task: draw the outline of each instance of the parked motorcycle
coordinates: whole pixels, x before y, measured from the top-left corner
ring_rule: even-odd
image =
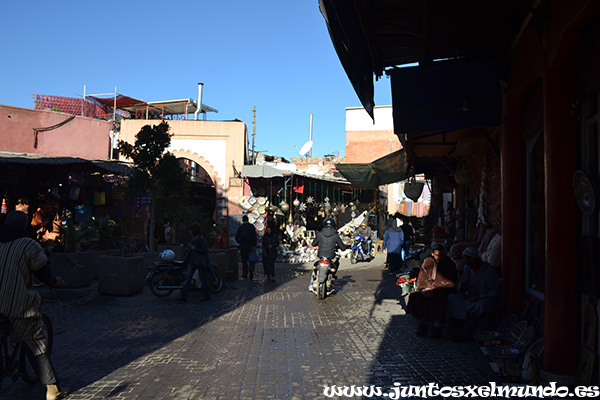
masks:
[[[165,250],[159,254],[161,262],[155,262],[153,266],[148,268],[148,273],[146,279],[151,292],[158,297],[165,297],[171,294],[174,290],[183,288],[183,284],[187,270],[187,264],[183,261],[174,260],[176,254],[171,250]],[[217,265],[210,262],[208,274],[208,286],[210,291],[217,294],[221,289],[223,284],[222,279],[215,270]],[[200,281],[195,273],[191,286],[198,287]]]
[[[314,263],[313,268],[314,273],[313,274],[314,279],[312,283],[312,291],[314,292],[318,299],[324,299],[332,293],[332,288],[334,280],[334,274],[333,270],[337,271],[339,264],[339,257],[336,256],[334,259],[323,257]]]
[[[419,268],[408,268],[399,273],[397,277],[396,285],[400,287],[402,291],[402,296],[408,295],[413,292],[417,290],[417,280],[419,272]]]
[[[366,255],[363,249],[363,244],[368,240],[363,236],[359,235],[355,235],[353,239],[353,243],[351,248],[350,259],[351,264],[354,264],[359,261],[365,261],[369,262],[373,259],[374,247],[371,242],[371,247]]]

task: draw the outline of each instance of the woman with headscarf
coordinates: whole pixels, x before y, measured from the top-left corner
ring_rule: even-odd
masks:
[[[395,274],[400,271],[403,261],[402,252],[404,241],[404,233],[401,227],[402,223],[400,219],[394,217],[390,219],[389,225],[384,234],[383,244],[382,248],[387,251],[388,268],[389,268],[391,274]]]

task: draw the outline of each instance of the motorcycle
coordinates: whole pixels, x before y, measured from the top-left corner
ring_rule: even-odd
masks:
[[[333,259],[322,257],[313,264],[313,271],[312,291],[314,292],[318,299],[324,299],[332,293],[332,288],[334,280],[334,274],[337,270],[339,266],[339,257],[337,256]]]
[[[148,267],[148,272],[146,279],[151,292],[158,297],[165,297],[171,294],[174,290],[183,288],[183,284],[187,270],[187,265],[185,261],[174,260],[175,254],[170,250],[166,250],[160,253],[161,261],[154,263],[152,267]],[[223,284],[222,279],[216,271],[217,264],[209,263],[208,278],[208,287],[211,292],[218,293],[221,289]],[[200,279],[196,270],[191,285],[193,287],[200,287]]]
[[[396,285],[400,287],[402,291],[402,295],[405,296],[417,290],[417,280],[419,272],[419,268],[410,268],[404,270],[397,275]]]
[[[369,254],[365,254],[363,250],[363,244],[368,240],[363,236],[359,235],[355,235],[353,239],[353,243],[351,248],[350,259],[351,264],[354,264],[359,261],[365,261],[370,262],[373,258],[374,249],[372,243],[368,253]]]

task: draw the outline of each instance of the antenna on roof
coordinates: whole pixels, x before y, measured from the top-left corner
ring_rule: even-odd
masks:
[[[299,152],[300,156],[304,156],[311,152],[312,147],[313,145],[313,141],[311,140],[309,140],[302,146]]]

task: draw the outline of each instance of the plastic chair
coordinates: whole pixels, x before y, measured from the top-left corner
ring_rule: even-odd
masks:
[[[523,356],[529,347],[533,340],[534,330],[533,326],[528,326],[521,334],[517,340],[511,345],[497,345],[489,346],[484,348],[485,352],[493,359],[515,359]]]

